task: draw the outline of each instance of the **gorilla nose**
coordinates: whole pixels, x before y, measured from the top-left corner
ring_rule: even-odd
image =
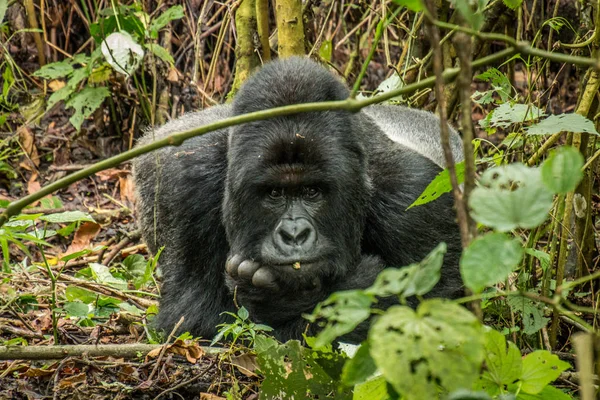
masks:
[[[285,219],[281,221],[276,229],[275,240],[280,249],[286,252],[297,250],[304,251],[310,250],[316,242],[316,233],[311,223],[306,218],[299,218],[295,219]]]

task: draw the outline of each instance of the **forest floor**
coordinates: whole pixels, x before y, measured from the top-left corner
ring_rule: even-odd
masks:
[[[39,233],[45,231],[42,244],[25,241],[25,248],[13,243],[8,244],[10,269],[0,272],[0,343],[18,346],[26,343],[29,349],[51,345],[106,345],[153,342],[155,333],[146,323],[156,308],[158,293],[155,279],[151,278],[136,287],[133,268],[146,266],[147,251],[137,231],[133,214],[134,196],[130,164],[125,164],[77,182],[25,210],[23,215],[33,217]],[[209,354],[201,348],[210,342],[177,338],[178,332],[162,355],[159,346],[146,356],[124,357],[110,353],[91,356],[86,353],[53,360],[39,360],[42,355],[33,355],[31,360],[0,361],[0,399],[64,399],[68,398],[107,399],[156,399],[185,398],[220,399],[227,392],[235,398],[255,398],[259,379],[255,372],[254,355],[227,348],[221,354]],[[72,130],[62,106],[61,111],[46,117],[34,128],[21,128],[17,134],[25,152],[15,151],[10,158],[13,174],[0,174],[0,201],[5,203],[33,192],[67,174],[85,167],[112,151],[99,148],[101,140],[90,142],[84,134],[71,144],[68,136]],[[75,211],[82,211],[88,215],[84,218],[68,216]],[[83,314],[76,309],[84,306]],[[41,221],[39,217],[54,221]]]

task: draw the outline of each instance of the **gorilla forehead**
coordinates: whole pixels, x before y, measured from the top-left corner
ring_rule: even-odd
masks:
[[[244,182],[274,186],[285,185],[307,185],[326,184],[335,187],[340,180],[353,181],[364,162],[362,150],[355,138],[351,128],[350,115],[329,115],[324,119],[322,114],[335,114],[333,113],[312,113],[311,118],[295,115],[257,122],[240,126],[232,130],[229,145],[229,168],[230,182],[243,187]]]

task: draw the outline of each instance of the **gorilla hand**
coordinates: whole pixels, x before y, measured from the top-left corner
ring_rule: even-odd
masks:
[[[262,266],[257,262],[252,260],[246,259],[242,256],[238,254],[229,257],[226,263],[226,271],[231,278],[237,283],[246,285],[250,283],[257,288],[269,290],[275,292],[280,290],[274,271],[268,267]]]
[[[322,290],[322,283],[319,277],[310,272],[310,265],[306,265],[303,271],[301,265],[298,263],[287,265],[263,265],[258,262],[237,254],[228,257],[225,267],[228,275],[228,280],[231,287],[236,287],[246,289],[250,286],[255,289],[268,291],[276,293],[292,289],[311,292]]]

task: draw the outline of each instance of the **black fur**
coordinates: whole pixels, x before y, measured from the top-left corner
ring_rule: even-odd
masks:
[[[308,324],[300,315],[311,312],[315,305],[336,290],[368,287],[384,266],[404,266],[420,260],[441,241],[449,245],[441,281],[431,294],[436,296],[455,297],[460,293],[460,280],[457,266],[460,246],[451,197],[446,195],[426,205],[406,210],[440,170],[439,122],[431,114],[399,107],[375,106],[355,114],[342,111],[306,113],[255,122],[193,138],[178,147],[166,147],[135,160],[134,171],[138,197],[138,216],[145,240],[152,253],[165,246],[159,262],[164,274],[158,326],[168,330],[184,315],[183,329],[210,339],[216,332],[215,326],[226,319],[220,313],[234,310],[233,291],[255,320],[271,325],[280,339],[299,338]],[[230,116],[291,104],[346,99],[348,89],[326,69],[302,57],[268,63],[244,85],[231,106],[225,105],[186,115],[146,134],[141,143],[148,143],[152,138],[190,129]],[[453,130],[452,143],[458,157],[460,153],[460,140]]]

